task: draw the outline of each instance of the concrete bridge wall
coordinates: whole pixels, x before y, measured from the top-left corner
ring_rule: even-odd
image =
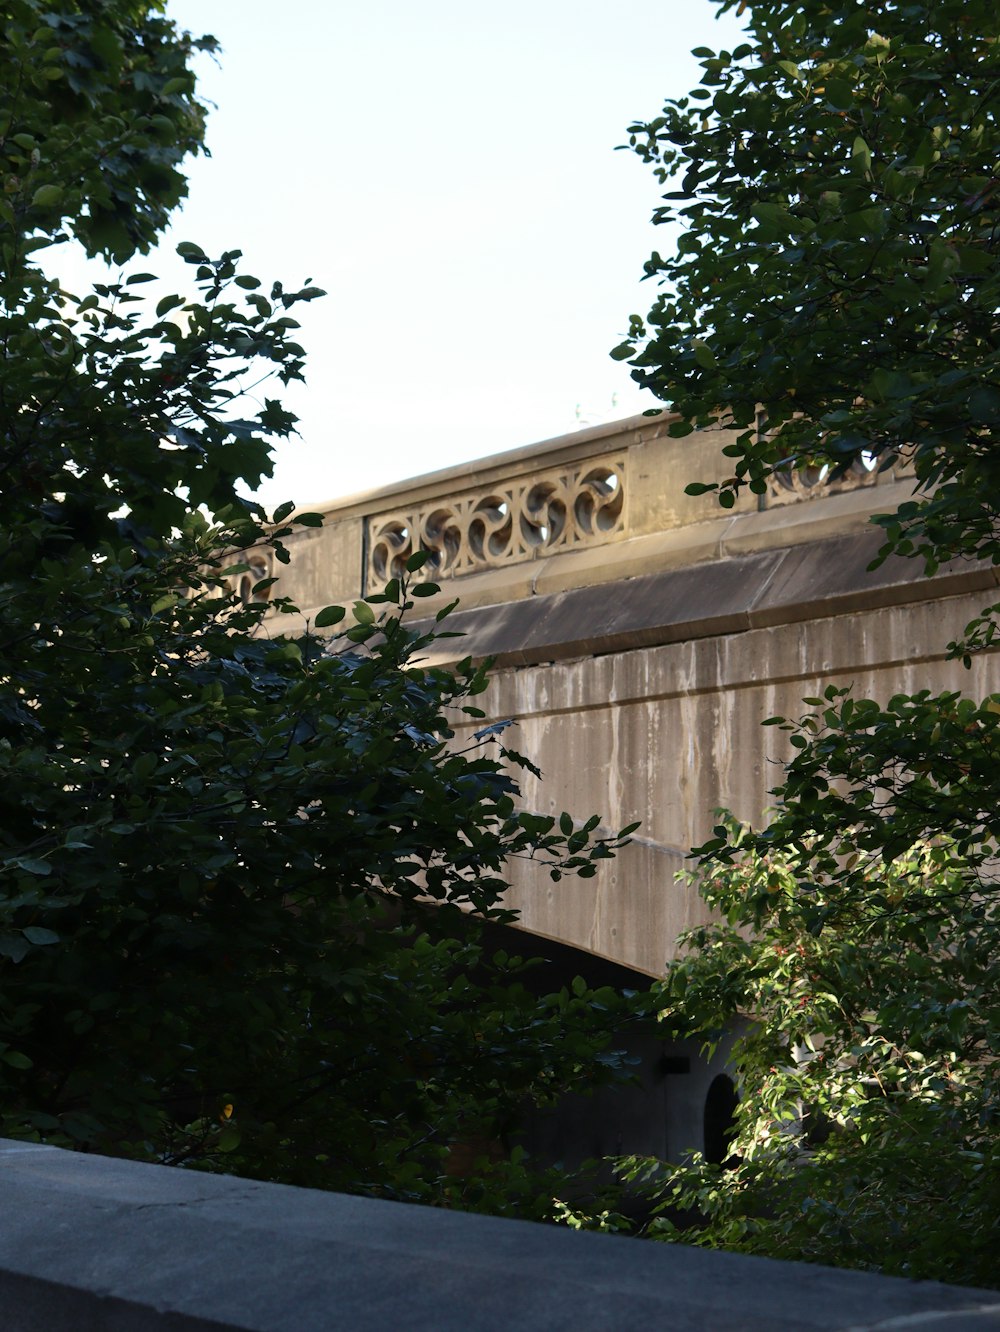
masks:
[[[325,526],[297,533],[278,590],[291,597],[307,620],[318,608],[376,591],[417,547],[431,551],[429,571],[443,591],[417,608],[429,615],[457,596],[461,604],[448,623],[465,637],[441,642],[438,659],[493,656],[497,665],[484,706],[493,719],[514,718],[520,728],[512,742],[542,767],[545,780],[525,784],[525,803],[542,812],[600,813],[608,828],[642,820],[635,842],[594,880],[554,884],[528,867],[515,866],[513,898],[525,928],[651,975],[660,974],[680,932],[700,920],[701,904],[690,888],[674,881],[688,848],[707,837],[718,805],[758,822],[777,777],[783,737],[762,719],[801,712],[800,700],[833,682],[882,698],[900,690],[963,688],[977,695],[1000,689],[995,655],[978,659],[970,673],[946,658],[946,645],[996,593],[996,572],[964,563],[924,580],[917,561],[896,560],[867,573],[880,542],[869,517],[895,508],[913,489],[904,467],[878,476],[862,470],[831,486],[820,474],[782,478],[762,497],[746,495],[726,514],[711,497],[687,498],[685,484],[725,477],[722,431],[668,439],[668,418],[637,417],[325,505]]]

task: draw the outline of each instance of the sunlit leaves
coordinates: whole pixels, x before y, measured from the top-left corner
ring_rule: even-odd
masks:
[[[998,413],[1000,274],[995,206],[1000,20],[994,6],[963,0],[888,6],[750,0],[748,42],[734,53],[702,51],[703,87],[630,132],[630,144],[669,189],[654,221],[679,220],[686,230],[675,252],[645,265],[663,290],[614,356],[631,359],[635,376],[681,415],[672,436],[728,418],[736,428],[730,479],[686,486],[731,508],[741,488],[759,491],[775,467],[827,464],[835,477],[856,462],[911,465],[917,490],[881,518],[886,554],[919,555],[930,574],[948,559],[1000,560]],[[678,1036],[736,1034],[731,1060],[742,1091],[729,1163],[629,1161],[622,1168],[664,1204],[705,1219],[694,1235],[661,1216],[657,1234],[747,1251],[994,1285],[999,1184],[1000,936],[1000,702],[919,688],[878,702],[832,684],[796,720],[767,719],[784,732],[789,755],[768,826],[755,831],[723,818],[700,850],[699,888],[718,921],[688,934],[689,952],[663,986]],[[987,606],[949,650],[970,665],[973,654],[997,648],[999,606]]]
[[[970,868],[968,855],[944,834],[931,835],[915,818],[911,832],[926,835],[888,857],[885,844],[864,846],[847,812],[822,835],[823,820],[799,798],[779,806],[772,827],[755,834],[727,817],[717,828],[695,880],[719,922],[688,933],[688,951],[663,982],[666,1019],[676,1033],[714,1041],[727,1030],[736,1034],[729,1059],[740,1090],[731,1158],[723,1167],[698,1158],[670,1165],[631,1157],[620,1169],[668,1209],[697,1210],[705,1219],[698,1232],[678,1230],[664,1218],[650,1227],[659,1236],[764,1254],[987,1285],[995,1284],[997,1145],[995,1110],[1000,1011],[996,985],[1000,939],[1000,900]],[[886,800],[881,817],[888,827],[900,811]],[[823,751],[823,727],[817,727],[811,757]],[[791,823],[798,820],[800,841],[792,840]],[[874,746],[890,764],[891,748]]]
[[[884,553],[918,554],[931,570],[955,551],[999,560],[995,417],[985,400],[1000,378],[995,329],[1000,297],[1000,261],[994,216],[995,168],[1000,146],[993,92],[1000,69],[1000,29],[995,8],[983,3],[916,4],[879,10],[875,32],[856,5],[761,2],[746,5],[750,39],[736,52],[704,52],[702,86],[693,96],[668,102],[658,118],[630,127],[629,144],[670,188],[653,221],[679,221],[684,229],[673,253],[653,255],[645,269],[663,288],[650,313],[611,354],[634,365],[634,377],[695,426],[710,425],[725,409],[749,426],[738,437],[742,463],[720,491],[720,500],[791,457],[843,467],[865,456],[912,461],[922,498],[895,526],[887,519]],[[906,387],[887,394],[872,383],[873,370]],[[756,409],[762,409],[767,431],[756,430]],[[949,515],[964,511],[960,535]]]

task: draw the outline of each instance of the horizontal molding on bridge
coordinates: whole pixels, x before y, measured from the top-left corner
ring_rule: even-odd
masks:
[[[522,666],[686,641],[978,591],[996,593],[998,572],[986,564],[956,562],[925,578],[920,560],[893,557],[872,572],[867,568],[881,546],[882,533],[869,529],[849,536],[757,552],[503,603],[455,610],[447,621],[448,629],[463,636],[437,642],[431,661],[442,662],[470,655],[476,659],[493,658],[498,666]]]
[[[639,1241],[192,1172],[0,1140],[0,1321],[5,1332],[314,1332],[326,1329],[379,1332],[398,1326],[412,1332],[605,1332],[610,1328],[656,1327],[681,1332],[771,1332],[778,1327],[810,1332],[872,1332],[888,1328],[926,1332],[983,1332],[1000,1328],[1000,1294]]]

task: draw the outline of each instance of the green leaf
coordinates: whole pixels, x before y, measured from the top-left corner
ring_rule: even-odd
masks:
[[[24,1070],[32,1068],[34,1066],[33,1062],[29,1057],[18,1051],[7,1049],[0,1056],[0,1060],[12,1067]]]
[[[52,184],[48,184],[39,187],[33,194],[31,202],[33,207],[47,208],[54,207],[60,204],[63,198],[64,192],[62,187]]]
[[[7,863],[9,863],[26,872],[36,876],[45,877],[51,875],[52,867],[49,861],[30,857],[18,857]]]
[[[831,78],[826,81],[824,90],[826,102],[836,110],[848,110],[853,106],[854,96],[852,86],[849,82],[835,78]]]
[[[996,424],[1000,419],[1000,389],[988,386],[980,386],[971,393],[968,404],[968,409],[971,420],[977,424],[986,425]]]
[[[331,605],[324,608],[317,613],[314,622],[316,628],[325,628],[338,623],[345,618],[346,612],[345,607]]]
[[[220,1134],[216,1146],[218,1151],[228,1154],[237,1149],[241,1144],[242,1136],[239,1130],[233,1125],[227,1125]]]
[[[23,935],[31,944],[41,946],[60,942],[60,936],[52,930],[38,926],[27,926],[22,931]]]
[[[0,955],[10,958],[15,964],[21,961],[30,951],[31,946],[25,938],[20,933],[16,935],[6,934],[0,935]]]

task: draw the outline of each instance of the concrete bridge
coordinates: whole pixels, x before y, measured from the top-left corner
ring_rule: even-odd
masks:
[[[520,910],[521,948],[549,957],[557,986],[579,972],[591,983],[634,983],[662,974],[681,932],[704,919],[704,906],[691,888],[675,880],[690,847],[708,838],[718,806],[759,823],[778,778],[785,736],[762,719],[803,712],[801,700],[832,683],[853,684],[860,695],[889,698],[894,692],[962,688],[979,697],[999,688],[995,655],[977,658],[971,672],[946,659],[946,646],[984,605],[996,600],[997,572],[965,562],[924,579],[919,561],[896,559],[870,574],[866,568],[882,543],[871,514],[894,510],[913,490],[905,468],[877,474],[862,467],[835,484],[816,471],[778,477],[762,497],[745,494],[728,513],[711,496],[687,497],[685,484],[724,478],[726,432],[702,432],[671,441],[664,416],[627,419],[323,505],[324,527],[303,529],[288,542],[293,556],[277,587],[309,616],[379,590],[418,548],[430,552],[424,574],[440,584],[442,593],[417,604],[422,616],[460,599],[447,625],[464,636],[440,642],[435,660],[493,657],[492,686],[477,702],[496,720],[516,720],[515,746],[539,764],[545,779],[523,783],[526,805],[542,813],[570,811],[582,820],[597,812],[608,829],[642,820],[632,844],[592,880],[552,882],[532,865],[513,865],[510,902]],[[638,1047],[644,1085],[633,1096],[607,1095],[534,1128],[532,1150],[564,1159],[643,1151],[667,1159],[725,1138],[716,1120],[732,1112],[724,1044],[711,1060],[691,1041]],[[273,570],[257,556],[242,593]]]
[[[611,829],[642,820],[635,842],[594,880],[554,884],[528,867],[512,867],[523,928],[652,976],[661,974],[679,933],[701,919],[699,899],[674,881],[689,848],[707,837],[719,805],[755,823],[766,809],[784,737],[760,721],[775,714],[799,715],[802,699],[835,681],[877,698],[902,690],[960,688],[982,695],[998,687],[995,657],[979,658],[970,672],[946,658],[946,645],[996,592],[997,572],[962,563],[925,579],[918,560],[896,560],[867,573],[881,540],[869,517],[893,509],[913,491],[905,468],[876,475],[861,468],[834,485],[817,473],[790,475],[723,512],[712,496],[685,496],[687,482],[723,478],[725,432],[702,432],[671,441],[666,416],[630,418],[324,505],[324,527],[301,530],[290,542],[292,561],[277,587],[308,615],[380,589],[417,548],[431,554],[423,574],[441,584],[441,595],[417,604],[422,615],[460,598],[447,626],[465,636],[441,642],[436,660],[493,657],[496,664],[484,707],[494,719],[513,718],[520,728],[513,743],[542,767],[545,781],[526,783],[525,802],[542,813],[568,810],[583,819],[598,811]]]

